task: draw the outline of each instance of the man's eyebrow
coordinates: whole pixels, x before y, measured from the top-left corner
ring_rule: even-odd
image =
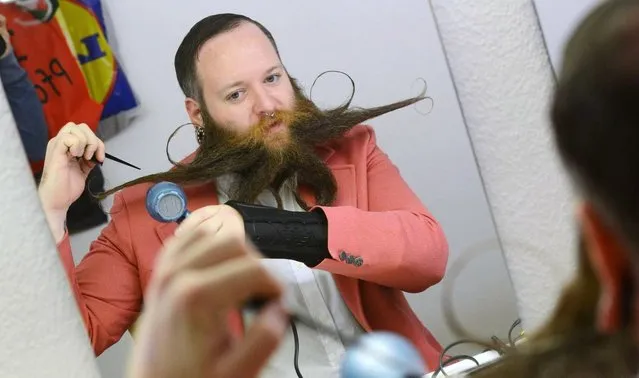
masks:
[[[283,68],[281,64],[278,64],[270,68],[266,71],[267,74],[275,70]]]
[[[243,81],[236,81],[222,88],[220,92],[225,92],[229,89],[237,86],[241,86],[243,83]],[[283,69],[283,67],[280,63],[271,67],[267,70],[266,69],[265,74],[268,74],[278,69]]]
[[[225,92],[229,89],[234,87],[239,86],[244,82],[241,81],[237,81],[232,83],[231,84],[226,86],[222,88],[220,92]]]

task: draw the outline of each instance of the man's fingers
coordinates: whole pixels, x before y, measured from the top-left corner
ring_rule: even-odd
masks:
[[[215,235],[222,225],[220,221],[217,221],[213,218],[194,225],[198,228],[180,232],[176,232],[171,241],[177,244],[168,244],[161,257],[160,264],[164,265],[168,265],[171,270],[176,270],[174,266],[179,265],[178,261],[183,260],[188,255],[206,253],[212,249],[216,248],[220,241],[214,242]],[[193,245],[199,240],[199,247],[195,251]]]
[[[74,129],[70,129],[68,134],[75,136],[79,142],[73,149],[73,156],[78,157],[78,158],[83,157],[86,153],[86,151],[89,146],[88,144],[89,142],[85,134],[79,131]]]
[[[67,123],[61,130],[61,131],[69,132],[77,134],[82,134],[87,141],[98,138],[88,125],[84,123],[79,124],[71,123]]]
[[[77,146],[70,148],[71,152],[74,157],[81,157],[86,160],[91,160],[95,154],[101,162],[104,160],[104,144],[93,132],[88,125],[84,124],[67,123],[64,127],[62,127],[57,136],[57,139],[63,140],[68,135],[72,135],[76,137],[79,142]],[[101,148],[100,155],[96,155],[96,152],[100,150]]]
[[[289,323],[288,322],[289,318],[279,302],[272,302],[267,305],[255,319],[253,324],[250,326],[243,339],[235,345],[233,349],[221,360],[217,366],[215,376],[224,377],[257,377],[268,360],[279,344]]]
[[[190,214],[180,225],[175,231],[175,235],[177,236],[183,233],[185,233],[196,228],[203,222],[215,216],[220,210],[222,206],[208,206],[200,209]]]
[[[171,268],[179,254],[184,253],[188,253],[190,250],[192,245],[206,236],[202,233],[194,232],[185,233],[179,237],[174,236],[166,242],[158,258],[158,262],[156,264],[156,270],[154,274],[164,274],[167,268]]]
[[[91,141],[89,142],[88,142],[85,148],[84,155],[85,156],[83,156],[85,160],[90,161],[93,157],[98,147],[97,141]]]
[[[93,157],[101,142],[89,127],[88,125],[84,124],[80,124],[75,127],[70,129],[70,132],[76,135],[81,135],[84,140],[86,144],[83,158],[90,161]]]
[[[207,269],[182,272],[180,276],[175,278],[166,296],[178,299],[180,306],[184,307],[185,311],[220,311],[224,312],[228,309],[239,308],[251,299],[258,298],[270,299],[280,297],[282,289],[279,284],[267,271],[258,259],[246,257],[234,259],[223,262]]]
[[[74,127],[69,127],[65,126],[66,128],[64,132],[61,131],[58,135],[57,138],[70,152],[73,157],[81,158],[84,155],[87,144],[87,138],[85,134],[78,130]]]
[[[56,143],[56,147],[55,149],[57,153],[66,154],[68,150],[72,157],[81,157],[84,152],[84,145],[80,139],[76,135],[70,134],[66,134],[58,137],[59,139],[59,143]]]
[[[100,139],[99,139],[87,124],[82,123],[78,125],[78,126],[75,130],[79,132],[83,133],[86,138],[87,142],[87,146],[85,152],[84,159],[88,160],[92,159],[95,153],[98,149],[102,143]]]
[[[174,238],[168,242],[163,253],[159,257],[154,273],[156,277],[156,290],[163,291],[174,279],[185,271],[206,269],[231,259],[247,257],[259,260],[262,256],[251,243],[231,235],[223,233],[215,236],[202,232],[193,232]]]
[[[200,269],[211,266],[236,257],[246,256],[248,254],[242,241],[228,237],[211,235],[204,231],[200,231],[201,237],[191,243],[188,249],[167,251],[172,255],[164,257],[170,274],[172,272],[176,273],[182,270],[191,269]],[[220,223],[218,222],[206,222],[209,223]]]
[[[96,158],[101,162],[104,162],[105,158],[106,158],[105,155],[106,154],[104,142],[102,140],[98,139],[98,145],[95,154]]]

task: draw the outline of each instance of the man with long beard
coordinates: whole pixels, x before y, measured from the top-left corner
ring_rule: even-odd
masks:
[[[336,377],[347,339],[372,330],[387,330],[401,334],[415,344],[431,369],[435,367],[441,347],[412,311],[402,292],[421,292],[442,279],[449,254],[443,230],[403,180],[397,169],[376,145],[373,129],[360,124],[367,120],[417,102],[419,97],[372,109],[350,109],[347,105],[329,110],[321,110],[308,100],[283,66],[272,34],[260,24],[242,15],[222,14],[201,19],[189,32],[178,49],[175,60],[177,78],[186,97],[185,105],[200,144],[199,150],[169,171],[144,177],[110,190],[105,195],[116,193],[111,220],[80,264],[74,267],[63,219],[70,203],[81,192],[93,157],[104,160],[104,145],[83,125],[67,124],[49,145],[43,178],[38,190],[95,351],[98,355],[120,338],[138,318],[151,274],[168,277],[185,266],[180,264],[154,273],[155,261],[162,247],[187,233],[202,233],[213,240],[224,233],[233,232],[231,240],[248,239],[264,255],[263,266],[278,279],[285,291],[283,299],[287,310],[304,315],[340,337],[325,334],[310,325],[292,323],[291,332],[267,362],[260,377],[295,377],[301,374],[305,377]],[[192,214],[180,225],[154,222],[145,209],[145,195],[152,182],[171,181],[184,187]],[[240,336],[253,320],[248,313],[229,308],[227,321],[230,335]],[[220,250],[213,254],[193,245],[191,250],[185,250],[186,265],[219,259],[229,251]],[[232,286],[224,295],[235,296]]]

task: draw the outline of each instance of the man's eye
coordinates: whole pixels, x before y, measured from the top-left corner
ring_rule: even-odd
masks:
[[[268,76],[265,81],[268,83],[273,83],[278,81],[281,76],[280,74],[273,74]]]
[[[229,101],[236,101],[240,99],[241,93],[240,94],[239,90],[228,95],[226,99]]]

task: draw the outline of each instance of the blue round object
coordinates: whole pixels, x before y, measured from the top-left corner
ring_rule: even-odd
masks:
[[[165,181],[155,184],[147,191],[146,200],[146,207],[148,212],[152,218],[159,222],[167,223],[172,222],[179,222],[185,218],[188,213],[186,196],[182,188],[178,185],[174,183]]]
[[[363,336],[347,350],[342,361],[341,372],[341,377],[346,378],[395,378],[420,377],[427,373],[425,365],[418,351],[405,337],[389,332],[372,332]]]

